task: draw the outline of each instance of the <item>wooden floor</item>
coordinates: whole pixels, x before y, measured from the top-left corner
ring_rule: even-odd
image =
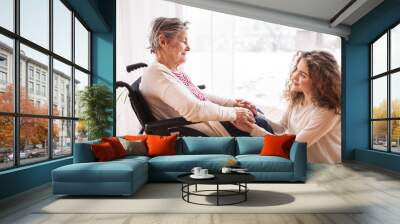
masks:
[[[40,224],[61,223],[82,223],[87,224],[91,223],[118,224],[152,224],[163,223],[178,224],[182,223],[215,224],[224,223],[233,224],[244,223],[248,224],[259,223],[302,223],[306,224],[321,223],[359,223],[400,224],[400,174],[391,172],[357,163],[345,163],[337,166],[312,165],[308,174],[308,182],[319,184],[349,202],[356,201],[368,204],[361,213],[351,214],[240,214],[120,214],[39,214],[33,213],[37,208],[54,200],[49,185],[43,186],[0,202],[0,223],[10,224],[15,223]]]

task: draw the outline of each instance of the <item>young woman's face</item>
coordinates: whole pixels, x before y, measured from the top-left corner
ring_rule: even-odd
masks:
[[[187,37],[187,31],[183,31],[178,33],[175,37],[170,40],[167,40],[164,46],[165,53],[167,54],[170,61],[175,64],[179,65],[185,62],[186,60],[186,52],[190,50],[190,46],[189,48]]]
[[[302,94],[310,94],[312,90],[312,82],[311,78],[309,74],[309,70],[307,65],[303,59],[301,59],[297,65],[296,69],[293,73],[291,77],[291,81],[292,83],[291,87],[291,91],[302,92],[304,93]]]

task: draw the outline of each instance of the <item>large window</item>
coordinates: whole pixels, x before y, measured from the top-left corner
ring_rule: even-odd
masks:
[[[396,153],[400,153],[400,89],[398,88],[400,85],[400,24],[390,29],[382,35],[370,45],[371,59],[371,73],[370,77],[371,87],[371,149]]]
[[[80,135],[79,140],[87,140],[86,128],[83,124],[77,128],[79,117],[79,111],[74,107],[79,101],[79,92],[86,86],[90,85],[90,33],[87,27],[63,0],[0,0],[0,19],[0,170],[8,169],[20,166],[72,155],[72,148],[75,140],[74,136]],[[16,25],[13,21],[19,21]],[[77,134],[75,130],[80,130]]]

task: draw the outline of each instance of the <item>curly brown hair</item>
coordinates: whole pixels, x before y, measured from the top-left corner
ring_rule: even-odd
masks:
[[[289,103],[289,107],[292,107],[302,103],[304,100],[304,93],[295,91],[291,91],[291,86],[292,84],[291,79],[292,75],[296,70],[298,64],[302,58],[308,67],[310,77],[313,85],[312,98],[314,105],[331,110],[334,110],[336,114],[341,114],[341,74],[339,66],[333,55],[331,53],[324,51],[300,51],[295,54],[293,61],[294,61],[292,70],[284,92],[284,96]]]

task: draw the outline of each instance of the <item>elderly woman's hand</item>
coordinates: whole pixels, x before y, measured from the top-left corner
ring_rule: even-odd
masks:
[[[257,110],[255,105],[248,101],[241,99],[236,99],[234,103],[234,107],[241,107],[249,109],[253,114],[254,115],[258,114],[257,113]]]
[[[255,119],[253,114],[250,110],[243,107],[235,107],[236,113],[236,118],[235,122],[246,122],[255,123]]]

